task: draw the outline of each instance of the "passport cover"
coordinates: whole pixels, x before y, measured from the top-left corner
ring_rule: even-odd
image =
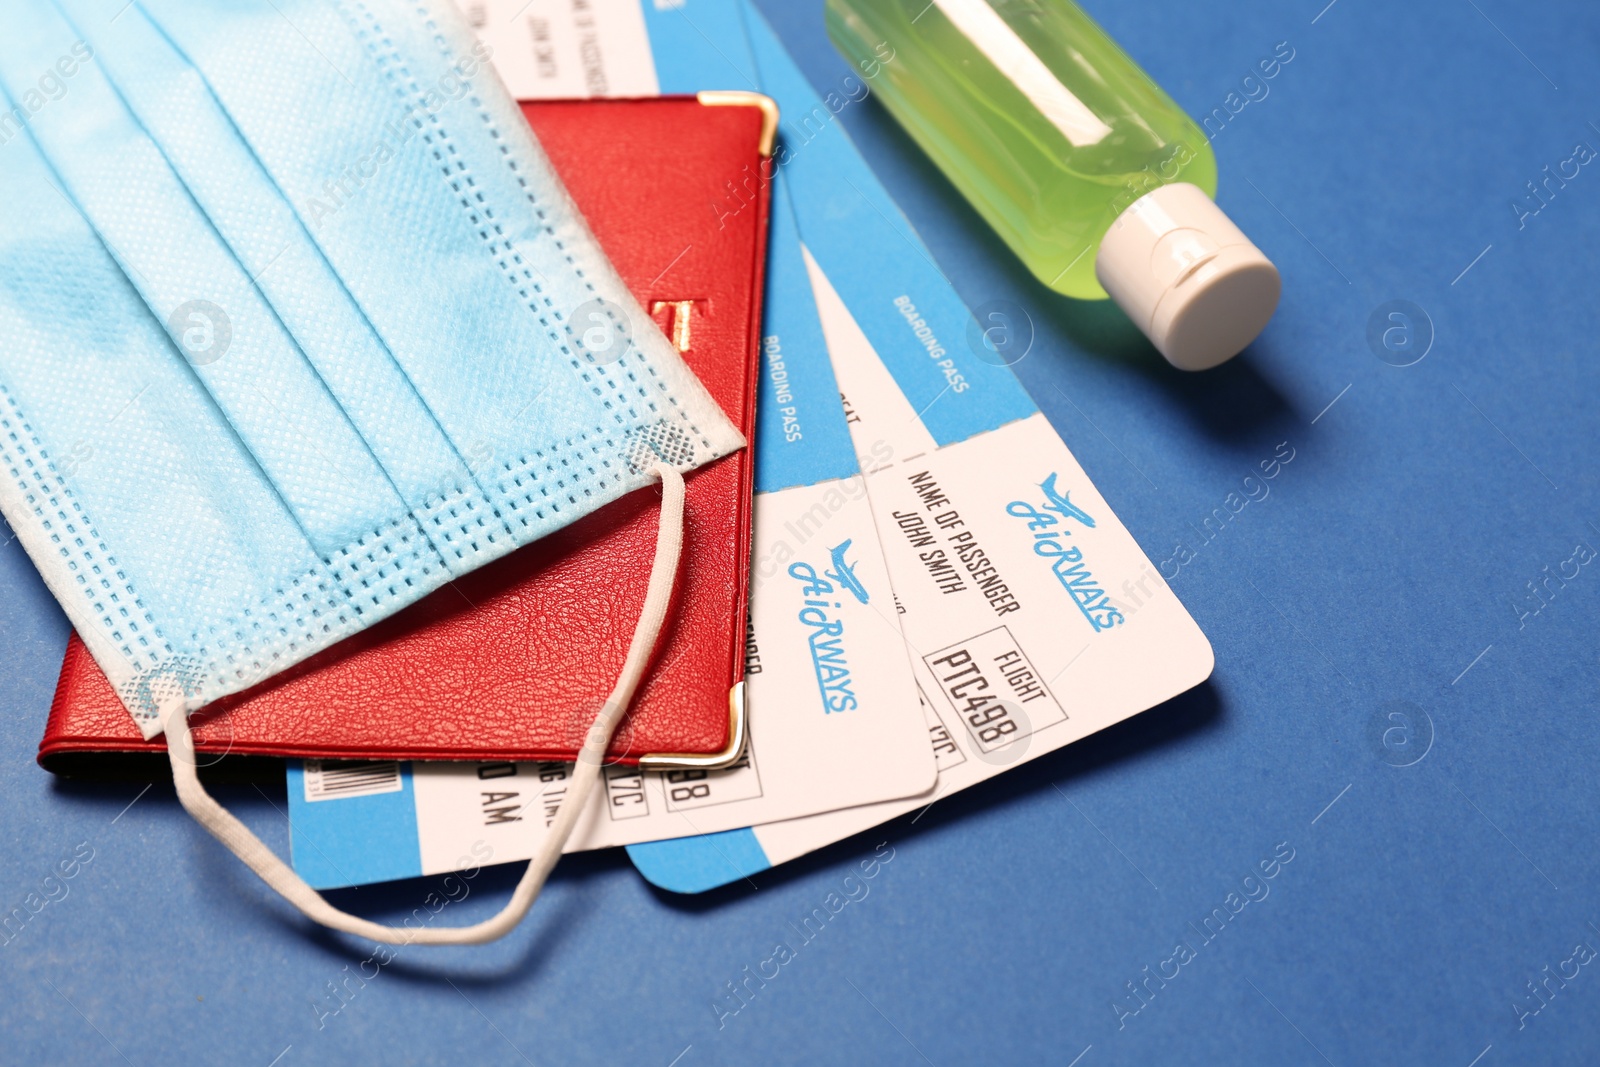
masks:
[[[202,765],[229,755],[228,769],[248,776],[258,757],[457,760],[572,760],[619,671],[646,593],[661,495],[646,488],[444,587],[415,605],[246,692],[210,704],[190,717]],[[747,440],[753,439],[774,106],[752,93],[703,93],[698,97],[526,102],[522,111],[620,275],[654,320],[634,329],[662,328]],[[676,597],[649,675],[613,741],[610,757],[625,764],[669,753],[706,762],[735,757],[742,737],[742,687],[754,461],[748,447],[687,475],[685,543]],[[146,742],[76,633],[69,642],[37,761],[58,774],[156,777],[165,773],[164,737]]]

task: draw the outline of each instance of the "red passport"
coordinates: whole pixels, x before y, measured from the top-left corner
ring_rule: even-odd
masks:
[[[422,601],[252,689],[211,704],[190,717],[202,764],[226,754],[235,770],[261,762],[250,757],[460,760],[572,760],[621,667],[645,594],[657,527],[660,492],[645,488],[444,587]],[[619,273],[747,440],[753,436],[770,157],[777,111],[769,99],[750,93],[705,93],[697,97],[524,103],[524,114]],[[743,669],[754,462],[748,447],[687,476],[686,537],[676,599],[649,675],[612,744],[613,759],[650,766],[710,766],[736,758],[743,741]],[[146,742],[82,642],[71,636],[38,759],[45,769],[64,774],[159,776],[165,774],[164,738]]]

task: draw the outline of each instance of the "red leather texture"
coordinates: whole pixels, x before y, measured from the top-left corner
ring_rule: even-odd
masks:
[[[414,606],[244,693],[217,702],[191,717],[198,748],[204,753],[323,758],[474,760],[572,759],[620,669],[644,597],[657,527],[660,491],[644,489],[445,587]],[[767,214],[766,183],[750,181],[770,164],[760,153],[764,116],[756,106],[707,106],[692,98],[525,103],[523,111],[602,245],[639,301],[672,337],[674,314],[689,314],[686,361],[748,440],[753,430]],[[613,743],[612,757],[631,763],[644,753],[716,753],[729,743],[729,690],[743,675],[753,461],[748,448],[693,472],[687,479],[686,539],[676,601],[650,674]],[[162,753],[164,740],[145,741],[84,645],[72,635],[38,759],[47,769],[96,774],[94,754]],[[729,201],[729,182],[744,190],[739,201]]]

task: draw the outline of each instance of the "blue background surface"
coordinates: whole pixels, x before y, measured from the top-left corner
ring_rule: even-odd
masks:
[[[1227,367],[1195,377],[1167,369],[1114,310],[1059,301],[1033,282],[872,101],[840,117],[969,304],[1008,299],[1028,309],[1039,336],[1017,373],[1155,562],[1191,551],[1173,585],[1216,646],[1214,679],[1186,697],[875,832],[702,898],[677,898],[646,887],[619,850],[566,860],[524,929],[487,948],[402,950],[341,1005],[327,990],[371,957],[372,946],[310,928],[189,821],[166,788],[59,783],[33,765],[67,627],[18,545],[0,532],[0,909],[15,909],[83,841],[95,858],[0,948],[0,1062],[324,1064],[725,1063],[1219,1062],[1452,1064],[1594,1063],[1600,1031],[1600,966],[1583,966],[1520,1031],[1513,1004],[1583,940],[1600,948],[1596,709],[1600,567],[1586,566],[1533,616],[1514,605],[1582,541],[1600,547],[1596,337],[1600,170],[1590,164],[1520,229],[1511,203],[1582,141],[1600,148],[1600,10],[1590,3],[1416,2],[1085,0],[1087,6],[1193,115],[1208,113],[1282,40],[1297,56],[1218,136],[1222,204],[1284,270],[1284,303],[1261,341]],[[895,850],[870,887],[719,1029],[712,1003],[883,842]],[[1296,853],[1269,888],[1120,1028],[1114,1004],[1282,841]],[[1426,359],[1403,369],[1376,359],[1365,338],[1373,309],[1401,298],[1424,308],[1437,335]],[[818,86],[847,73],[824,39],[818,2],[762,5]],[[1197,527],[1284,440],[1297,458],[1209,540]],[[398,922],[442,884],[432,879],[338,893],[340,904]],[[241,788],[221,797],[281,852],[287,845],[282,791]],[[464,924],[500,906],[516,870],[484,870],[436,921]],[[1410,732],[1382,736],[1397,701],[1410,705]]]

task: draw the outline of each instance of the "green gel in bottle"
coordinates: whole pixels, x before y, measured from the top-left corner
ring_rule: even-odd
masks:
[[[1061,294],[1080,299],[1114,298],[1171,362],[1186,369],[1203,369],[1227,360],[1254,339],[1274,311],[1281,286],[1276,269],[1211,200],[1217,181],[1215,157],[1203,131],[1071,0],[826,0],[827,30],[836,47],[862,70],[878,70],[873,85],[885,106],[1042,283]]]

